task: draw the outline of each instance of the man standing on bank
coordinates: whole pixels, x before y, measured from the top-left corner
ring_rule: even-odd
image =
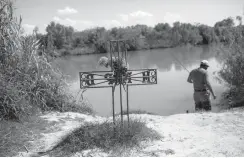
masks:
[[[216,98],[216,96],[213,91],[210,83],[207,71],[209,64],[207,60],[203,60],[200,64],[200,67],[195,69],[191,71],[187,80],[187,82],[192,83],[193,83],[194,90],[194,94],[193,96],[195,103],[195,111],[197,111],[202,110],[211,111],[210,92],[215,100]]]

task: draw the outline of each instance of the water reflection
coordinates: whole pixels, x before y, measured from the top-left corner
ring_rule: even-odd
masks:
[[[128,57],[128,62],[130,66],[130,69],[149,68],[158,68],[158,84],[149,86],[134,86],[130,88],[130,109],[139,109],[144,110],[162,115],[166,115],[185,112],[187,110],[192,111],[194,108],[193,104],[194,104],[192,96],[193,90],[192,85],[186,82],[189,73],[180,65],[184,65],[189,71],[199,66],[200,61],[204,59],[209,60],[210,65],[209,72],[211,73],[219,69],[219,65],[216,56],[216,52],[214,47],[190,47],[183,47],[164,49],[158,49],[142,51],[129,52]],[[100,68],[96,69],[97,62],[101,56],[105,54],[96,54],[98,55],[93,55],[63,58],[56,61],[62,71],[66,74],[70,75],[70,81],[72,81],[72,91],[77,92],[79,89],[79,83],[78,72],[83,71],[103,70]],[[89,89],[85,95],[91,103],[96,111],[101,115],[111,115],[111,89]],[[222,86],[215,82],[212,76],[210,75],[213,88],[214,88],[218,97],[223,90]],[[117,87],[116,96],[116,111],[119,112],[119,96],[118,89]],[[125,99],[123,101],[125,104]]]
[[[143,52],[137,51],[139,52],[133,52],[129,54],[129,61],[130,65],[134,68],[147,68],[156,67],[161,71],[170,71],[171,68],[173,64],[177,64],[177,70],[181,71],[183,68],[182,66],[178,66],[180,65],[177,60],[179,60],[181,64],[185,66],[186,67],[190,67],[197,64],[202,60],[204,59],[208,59],[213,58],[215,54],[212,53],[215,51],[211,51],[211,48],[206,46],[202,46],[204,47],[180,47],[176,48],[160,49],[148,50]]]

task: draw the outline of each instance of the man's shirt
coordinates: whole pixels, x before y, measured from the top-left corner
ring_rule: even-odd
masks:
[[[194,90],[200,90],[209,89],[209,86],[211,86],[209,82],[208,75],[207,71],[205,69],[201,68],[197,68],[197,69],[192,70],[189,75],[188,80],[194,81],[193,82],[193,83]]]

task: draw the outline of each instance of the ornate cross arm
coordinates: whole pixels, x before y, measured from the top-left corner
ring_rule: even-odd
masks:
[[[126,85],[126,84],[131,85],[146,85],[157,84],[157,70],[155,69],[139,69],[137,70],[127,70],[123,72],[119,73],[115,71],[98,71],[84,72],[80,72],[80,88],[104,88],[119,85],[119,84]]]
[[[157,84],[157,69],[137,69],[135,70],[128,70],[127,73],[128,73],[127,82],[128,85],[146,85]]]
[[[80,87],[81,89],[86,88],[101,88],[112,87],[112,83],[114,79],[112,71],[92,71],[88,72],[81,72],[79,73],[80,79]]]

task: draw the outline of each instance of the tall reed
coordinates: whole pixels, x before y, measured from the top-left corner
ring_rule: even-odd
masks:
[[[0,3],[0,74],[0,117],[7,119],[18,119],[22,116],[30,114],[36,109],[40,109],[44,111],[48,110],[69,111],[78,111],[92,112],[92,109],[87,106],[82,101],[81,106],[77,104],[72,96],[67,93],[67,84],[64,76],[59,70],[54,68],[48,58],[48,57],[44,50],[39,54],[39,42],[37,39],[35,34],[26,36],[22,34],[21,20],[22,21],[21,17],[18,19],[13,16],[13,4],[11,0],[2,0]]]

